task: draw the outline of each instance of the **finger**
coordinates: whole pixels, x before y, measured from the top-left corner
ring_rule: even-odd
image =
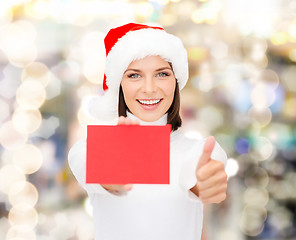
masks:
[[[126,118],[126,124],[129,125],[133,125],[133,120],[129,118]]]
[[[198,165],[197,168],[198,169],[202,166],[208,162],[211,157],[211,155],[215,145],[215,138],[213,136],[209,136],[211,137],[208,137],[204,145],[203,151],[199,159]]]
[[[226,193],[220,193],[219,195],[212,197],[204,199],[202,199],[202,201],[204,204],[215,203],[220,203],[226,199]]]
[[[199,181],[198,184],[200,190],[204,190],[220,184],[228,182],[227,181],[227,175],[226,173],[221,171],[222,172],[217,173],[213,176],[205,180]]]
[[[123,186],[123,188],[125,191],[129,191],[132,190],[133,186],[133,184],[127,184]]]
[[[221,162],[213,160],[209,160],[208,163],[200,167],[196,172],[196,176],[199,181],[205,180],[211,177],[216,175],[217,173],[221,172],[225,172],[224,168],[224,164]]]
[[[125,117],[124,116],[120,116],[118,119],[118,125],[124,125],[125,123]]]
[[[127,184],[123,185],[119,184],[102,184],[100,185],[106,189],[106,190],[121,193],[128,191],[130,191],[132,189],[133,185],[131,184]]]
[[[223,183],[217,186],[214,186],[210,188],[208,188],[204,190],[199,189],[199,196],[201,199],[205,199],[220,195],[221,193],[225,193],[227,189],[227,183],[225,183],[227,182]]]

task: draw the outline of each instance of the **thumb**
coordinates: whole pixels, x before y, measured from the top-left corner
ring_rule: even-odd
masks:
[[[207,163],[211,157],[211,155],[215,145],[215,137],[213,136],[209,136],[211,137],[208,137],[204,145],[203,151],[199,159],[198,165],[197,168],[198,169]]]

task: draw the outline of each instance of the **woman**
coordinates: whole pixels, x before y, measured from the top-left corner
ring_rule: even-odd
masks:
[[[203,215],[203,203],[218,203],[224,200],[226,195],[227,178],[223,167],[227,158],[225,153],[215,141],[213,137],[209,137],[206,141],[199,141],[187,138],[177,130],[181,125],[181,119],[179,114],[180,102],[180,96],[179,92],[186,84],[188,77],[188,66],[186,50],[178,38],[165,32],[162,28],[130,23],[110,30],[105,38],[105,44],[107,57],[103,88],[106,92],[104,96],[92,99],[89,103],[91,113],[104,121],[118,119],[117,124],[164,125],[168,123],[172,125],[170,149],[170,185],[148,185],[143,184],[135,185],[111,185],[85,184],[86,141],[81,141],[74,145],[69,153],[69,164],[79,183],[86,189],[93,205],[95,228],[95,239],[122,239],[187,240],[200,239],[201,235]]]

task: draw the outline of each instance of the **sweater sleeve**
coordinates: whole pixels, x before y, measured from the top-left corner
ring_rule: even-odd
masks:
[[[70,168],[73,174],[78,182],[87,192],[92,202],[93,195],[96,194],[113,194],[108,191],[99,184],[87,184],[86,181],[86,140],[81,140],[76,143],[73,146],[70,150],[68,156],[68,160]]]
[[[193,144],[192,149],[189,150],[188,153],[190,156],[187,161],[185,161],[181,169],[180,175],[179,179],[181,188],[185,191],[190,199],[199,201],[199,198],[193,193],[189,190],[197,183],[196,173],[195,175],[197,165],[200,157],[202,153],[206,139],[202,141],[198,141]],[[227,158],[227,156],[225,152],[219,144],[220,143],[216,142],[211,157],[214,160],[216,160],[224,163],[224,167],[226,166]]]

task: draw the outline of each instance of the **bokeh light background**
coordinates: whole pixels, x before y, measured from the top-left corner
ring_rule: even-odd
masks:
[[[0,0],[0,204],[0,239],[56,240],[77,239],[92,239],[93,231],[91,209],[87,196],[71,174],[66,161],[68,150],[76,140],[85,136],[85,126],[95,121],[83,110],[83,100],[93,94],[100,94],[104,68],[105,54],[102,40],[109,28],[128,22],[147,22],[164,26],[167,31],[180,37],[189,53],[190,77],[188,85],[182,92],[182,114],[184,121],[184,133],[194,139],[214,135],[228,154],[227,172],[229,177],[228,199],[219,205],[211,205],[206,208],[205,228],[208,240],[281,239],[296,239],[296,172],[296,16],[296,0],[152,0],[148,1],[126,0],[109,1],[99,0]]]

